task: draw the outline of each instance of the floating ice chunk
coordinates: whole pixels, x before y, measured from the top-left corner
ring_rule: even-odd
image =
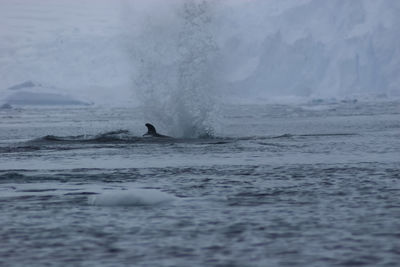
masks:
[[[105,206],[143,206],[156,205],[166,203],[173,201],[175,197],[166,193],[153,189],[131,189],[129,190],[121,190],[103,193],[93,196],[89,197],[88,202],[90,205]]]

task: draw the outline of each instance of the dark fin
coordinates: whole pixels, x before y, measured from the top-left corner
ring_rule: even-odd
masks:
[[[150,123],[146,123],[145,126],[147,127],[148,131],[145,135],[149,135],[156,136],[157,134],[155,127],[151,124]]]
[[[171,138],[171,137],[163,135],[157,133],[155,127],[151,124],[150,123],[146,123],[145,125],[148,129],[148,132],[142,136],[162,137]]]

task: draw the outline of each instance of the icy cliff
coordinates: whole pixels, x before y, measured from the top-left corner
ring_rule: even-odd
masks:
[[[364,96],[393,98],[400,96],[400,1],[396,0],[267,0],[245,0],[216,1],[208,0],[213,5],[207,16],[212,17],[212,25],[205,23],[209,29],[204,36],[217,45],[218,51],[207,68],[216,80],[209,86],[217,86],[222,98],[277,99],[284,97],[320,98],[340,98]],[[191,39],[184,39],[179,29],[185,29],[179,18],[183,3],[194,2],[190,0],[107,1],[103,0],[61,1],[40,0],[34,1],[10,0],[0,0],[0,98],[4,97],[7,88],[28,80],[36,81],[66,90],[66,94],[98,103],[118,103],[137,100],[137,76],[143,77],[142,63],[137,55],[137,44],[149,47],[142,50],[144,59],[153,59],[156,69],[151,75],[159,80],[157,69],[167,68],[172,61],[182,62],[181,54],[188,50],[176,50],[177,40],[185,40],[185,46],[195,43]],[[186,62],[188,69],[197,69]],[[153,40],[158,46],[155,50]]]
[[[322,1],[318,0],[288,1],[259,1],[239,1],[237,6],[231,8],[231,15],[226,14],[223,18],[225,26],[225,33],[231,32],[222,40],[224,56],[229,63],[226,79],[235,91],[244,93],[243,88],[251,95],[258,95],[267,98],[272,96],[287,95],[325,97],[348,97],[352,95],[375,95],[400,96],[400,1],[392,0],[354,0],[350,1],[338,0]]]

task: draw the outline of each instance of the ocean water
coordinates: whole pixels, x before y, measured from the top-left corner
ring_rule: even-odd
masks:
[[[336,266],[394,266],[400,262],[400,102],[315,101],[304,105],[224,105],[219,116],[220,124],[213,138],[171,139],[141,138],[146,129],[139,109],[87,107],[83,108],[24,108],[0,111],[0,266]],[[157,129],[162,133],[168,133],[169,129]]]

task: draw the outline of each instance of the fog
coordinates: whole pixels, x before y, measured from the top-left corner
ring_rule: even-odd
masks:
[[[192,120],[194,116],[203,117],[213,109],[215,101],[240,102],[261,102],[306,101],[312,99],[377,99],[390,99],[400,96],[400,15],[400,2],[396,0],[334,0],[330,1],[310,0],[186,1],[182,0],[120,1],[56,1],[44,0],[30,1],[0,0],[0,104],[16,92],[9,89],[29,81],[35,85],[21,90],[42,93],[59,93],[83,102],[104,105],[147,105],[165,105],[162,111],[183,112],[180,108],[172,107],[180,95],[184,99],[180,106],[191,105],[193,114],[180,120]]]

